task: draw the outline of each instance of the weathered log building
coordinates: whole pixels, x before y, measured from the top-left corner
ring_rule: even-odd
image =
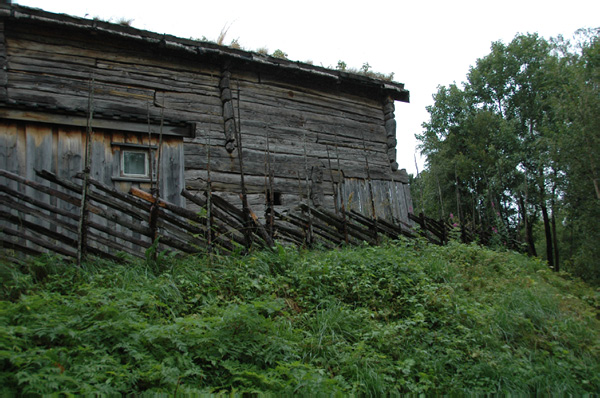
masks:
[[[1,5],[0,10],[0,168],[36,180],[34,170],[47,170],[68,179],[85,168],[86,151],[92,178],[127,192],[132,185],[147,190],[158,180],[160,196],[175,204],[186,205],[181,189],[203,194],[210,185],[211,192],[239,205],[242,186],[255,213],[262,217],[268,203],[281,212],[309,198],[310,204],[333,211],[343,205],[369,216],[374,210],[380,218],[408,221],[407,214],[412,209],[407,176],[396,164],[396,142],[395,101],[408,102],[409,94],[402,84],[291,61],[209,43],[178,38],[96,20],[89,20],[13,5]]]

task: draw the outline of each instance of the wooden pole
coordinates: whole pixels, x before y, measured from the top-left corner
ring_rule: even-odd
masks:
[[[340,193],[339,198],[340,196],[340,209],[342,214],[343,220],[343,227],[344,239],[347,246],[349,243],[348,229],[347,218],[345,207],[345,193],[344,188],[343,173],[341,169],[338,145],[338,140],[337,129],[335,135],[335,146],[337,162],[338,170],[340,174],[340,181],[339,185]]]
[[[78,226],[77,257],[77,265],[81,266],[82,261],[85,256],[87,247],[86,242],[86,229],[87,216],[86,205],[88,198],[90,171],[90,167],[91,157],[90,150],[92,135],[92,126],[94,107],[93,108],[94,94],[95,79],[93,75],[89,85],[88,106],[88,116],[86,128],[86,136],[84,168],[84,175],[81,194],[80,214]]]
[[[151,193],[155,199],[157,198],[158,183],[155,187],[154,174],[154,163],[152,153],[152,138],[151,133],[149,103],[147,103],[147,111],[148,133],[148,155],[149,167],[150,185],[150,189]],[[149,213],[150,217],[149,221],[149,225],[152,231],[152,241],[155,242],[157,235],[157,224],[156,220],[158,209],[155,204],[156,200],[155,200],[152,205]],[[156,259],[156,250],[153,254],[153,259]]]
[[[301,202],[302,201],[303,191],[301,185],[301,180],[300,175],[298,171],[296,171],[297,178],[298,184],[298,193],[300,201]],[[302,226],[304,243],[306,246],[308,242],[308,236],[307,227],[304,223]]]
[[[207,178],[207,190],[206,194],[207,200],[206,206],[207,210],[206,218],[207,238],[207,249],[209,254],[212,253],[212,237],[213,233],[212,228],[212,191],[211,174],[210,176],[211,168],[210,166],[211,162],[211,129],[213,123],[209,122],[209,128],[207,136]],[[211,261],[211,257],[209,255],[209,262]]]
[[[237,80],[237,115],[238,113],[237,121],[236,136],[238,152],[238,157],[240,168],[241,195],[242,203],[244,229],[243,234],[245,238],[247,249],[250,249],[251,243],[249,216],[249,208],[247,198],[247,193],[245,183],[243,161],[243,151],[241,133],[240,97],[240,89],[239,80]]]
[[[338,214],[337,196],[337,192],[334,181],[332,169],[331,162],[330,154],[328,145],[326,145],[327,154],[329,170],[334,202],[334,206],[335,214]]]
[[[158,155],[157,166],[156,188],[153,193],[155,200],[151,205],[149,217],[149,225],[153,233],[153,244],[158,238],[158,223],[159,211],[157,203],[160,196],[160,181],[162,161],[163,126],[164,124],[164,106],[165,94],[162,96],[161,115],[159,133]],[[157,260],[158,250],[152,250],[152,256],[153,260]]]
[[[390,159],[389,163],[390,165],[391,177],[392,185],[392,189],[390,192],[390,204],[391,220],[393,223],[394,219],[394,210],[395,208],[394,203],[394,199],[396,196],[396,189],[397,187],[396,182],[394,176],[394,172],[391,167],[392,166],[392,162]],[[399,201],[397,201],[398,205],[398,213],[401,217],[400,210],[401,205],[400,207]]]
[[[368,159],[368,153],[366,147],[365,141],[364,134],[362,134],[363,147],[365,158],[365,163],[367,175],[367,179],[372,213],[372,218],[374,222],[374,228],[375,240],[377,244],[379,244],[379,240],[377,222],[376,206],[375,203],[373,190],[371,177]]]
[[[310,202],[311,200],[311,191],[309,181],[308,172],[308,164],[306,144],[306,132],[304,129],[303,136],[304,162],[305,164],[305,178],[306,188],[305,186],[307,196],[308,214],[308,232],[307,236],[309,245],[312,244],[313,238],[313,233],[312,218]]]
[[[455,162],[454,167],[454,169],[456,189],[456,200],[458,216],[459,221],[461,230],[461,240],[462,242],[466,242],[464,222],[462,211],[461,202],[460,192],[459,188],[460,186],[458,178],[457,170],[457,166]],[[500,204],[497,205],[500,206]]]
[[[423,181],[421,180],[419,184],[420,185],[421,201],[421,213],[424,213],[424,208],[423,189]],[[417,174],[417,178],[419,178],[420,175],[417,161],[416,156],[416,152],[414,155],[414,160]]]
[[[159,131],[159,135],[158,156],[157,167],[156,198],[160,197],[160,174],[162,162],[162,150],[163,136],[164,114],[164,100],[165,96],[163,95],[162,99],[161,112],[160,126]]]
[[[154,163],[152,153],[152,146],[151,125],[150,118],[149,101],[147,104],[147,114],[148,136],[148,151],[149,167],[150,189],[153,194],[155,189],[154,184]]]
[[[274,230],[274,195],[273,182],[274,176],[271,164],[270,143],[269,130],[265,128],[266,136],[266,156],[265,173],[266,203],[268,211],[267,219],[268,225],[268,232],[271,239],[273,238]]]

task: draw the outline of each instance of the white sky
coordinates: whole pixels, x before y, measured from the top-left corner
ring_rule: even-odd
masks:
[[[568,38],[579,28],[600,26],[600,1],[594,0],[506,0],[502,1],[472,0],[397,0],[341,1],[319,0],[277,1],[265,0],[171,0],[167,1],[135,0],[12,0],[18,4],[82,17],[108,19],[133,19],[133,27],[185,38],[207,38],[215,41],[224,26],[230,26],[225,42],[237,39],[245,49],[254,50],[266,47],[271,53],[277,49],[283,50],[291,60],[305,61],[310,60],[316,65],[334,68],[341,59],[350,67],[359,68],[367,61],[376,72],[394,73],[394,80],[405,84],[411,95],[411,104],[396,103],[396,111],[399,166],[415,174],[416,133],[422,132],[421,124],[429,118],[425,106],[432,104],[432,94],[436,92],[437,86],[464,81],[469,68],[479,58],[488,54],[492,40],[508,42],[518,33],[536,32],[547,39],[561,34]],[[420,171],[423,167],[423,159],[417,154]]]

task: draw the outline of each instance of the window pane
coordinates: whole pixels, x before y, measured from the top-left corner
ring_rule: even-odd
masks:
[[[147,175],[146,166],[146,158],[147,154],[143,152],[123,151],[123,173],[126,174],[143,175]]]

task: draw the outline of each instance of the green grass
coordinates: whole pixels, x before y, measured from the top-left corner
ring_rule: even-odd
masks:
[[[357,247],[331,251],[308,251],[279,247],[273,252],[259,252],[246,256],[176,259],[161,255],[159,263],[123,265],[94,261],[79,269],[50,257],[34,259],[22,266],[0,264],[3,282],[0,292],[0,393],[7,395],[79,394],[92,393],[112,394],[149,392],[176,393],[259,393],[316,395],[349,394],[362,395],[498,393],[507,394],[583,394],[600,392],[600,298],[598,292],[565,274],[558,275],[548,270],[542,262],[509,252],[497,252],[472,245],[452,244],[443,248],[404,239],[377,247]]]

